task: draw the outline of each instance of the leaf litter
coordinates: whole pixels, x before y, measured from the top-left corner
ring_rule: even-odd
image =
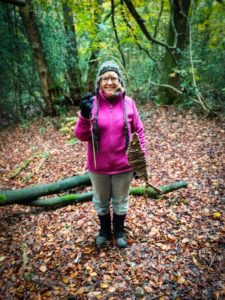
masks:
[[[109,243],[102,249],[95,249],[95,238],[98,228],[98,221],[92,203],[73,205],[54,210],[15,205],[0,208],[1,231],[0,238],[0,299],[107,299],[111,300],[122,299],[164,300],[175,299],[225,299],[225,270],[224,266],[225,244],[224,208],[225,198],[224,192],[225,124],[220,120],[211,120],[195,114],[190,111],[182,112],[170,107],[151,108],[147,105],[140,108],[146,135],[148,154],[148,173],[152,183],[159,186],[182,180],[188,181],[188,188],[175,191],[157,200],[140,197],[130,196],[130,206],[126,222],[126,229],[129,247],[122,250],[117,249],[114,243]],[[60,118],[53,123],[48,119],[41,119],[30,123],[27,130],[18,125],[0,132],[0,170],[1,176],[0,189],[13,189],[39,183],[46,183],[83,173],[85,169],[86,144],[80,142],[66,143],[69,137],[59,130]],[[29,157],[34,157],[28,165],[13,178],[9,175]],[[34,156],[41,152],[42,162]],[[132,185],[141,185],[142,181],[133,181]]]

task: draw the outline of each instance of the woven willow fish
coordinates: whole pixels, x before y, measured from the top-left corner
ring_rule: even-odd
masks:
[[[148,178],[146,162],[143,150],[142,151],[139,139],[137,132],[133,133],[132,138],[129,144],[128,149],[127,151],[129,164],[132,166],[134,172],[137,177],[144,180],[146,184],[146,188],[149,187],[153,188],[157,193],[162,194],[162,191],[150,183],[149,184]]]

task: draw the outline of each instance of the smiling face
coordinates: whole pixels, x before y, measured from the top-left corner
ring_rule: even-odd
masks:
[[[102,90],[106,97],[113,97],[117,91],[121,88],[121,85],[120,80],[116,72],[112,71],[108,71],[103,74],[102,75],[100,78],[100,89]]]

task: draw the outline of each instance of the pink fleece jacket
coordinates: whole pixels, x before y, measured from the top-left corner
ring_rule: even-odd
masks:
[[[102,174],[116,174],[131,171],[132,169],[128,162],[128,158],[126,152],[126,147],[124,123],[124,113],[122,97],[122,91],[119,95],[112,103],[109,102],[102,92],[100,92],[99,97],[98,123],[99,137],[99,153],[95,153],[96,159],[96,167],[95,169],[93,152],[91,131],[92,129],[93,119],[96,109],[96,95],[94,98],[94,103],[92,111],[92,118],[89,120],[83,117],[79,114],[78,120],[75,127],[75,136],[82,141],[88,142],[87,169],[92,172]],[[134,100],[129,97],[125,96],[125,103],[129,135],[130,140],[134,131],[138,134],[142,149],[145,151],[145,146],[143,125],[140,119]]]

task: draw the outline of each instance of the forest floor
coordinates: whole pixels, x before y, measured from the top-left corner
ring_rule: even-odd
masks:
[[[91,202],[77,205],[71,205],[55,210],[18,205],[0,207],[0,299],[30,299],[34,300],[49,299],[93,299],[126,300],[139,299],[146,300],[225,299],[225,200],[224,189],[225,171],[224,167],[225,157],[225,124],[219,120],[210,120],[189,111],[183,112],[168,107],[154,108],[146,106],[141,108],[146,135],[148,154],[148,172],[152,183],[159,186],[182,180],[188,181],[188,187],[172,192],[157,200],[134,196],[130,196],[130,206],[126,222],[126,229],[129,247],[120,250],[111,242],[102,249],[96,249],[95,238],[98,228],[98,220]],[[86,143],[73,142],[72,138],[58,129],[62,127],[60,118],[54,120],[54,126],[51,119],[38,119],[26,125],[19,125],[0,131],[0,189],[13,189],[39,183],[47,183],[85,172]],[[143,184],[134,180],[132,185]]]

